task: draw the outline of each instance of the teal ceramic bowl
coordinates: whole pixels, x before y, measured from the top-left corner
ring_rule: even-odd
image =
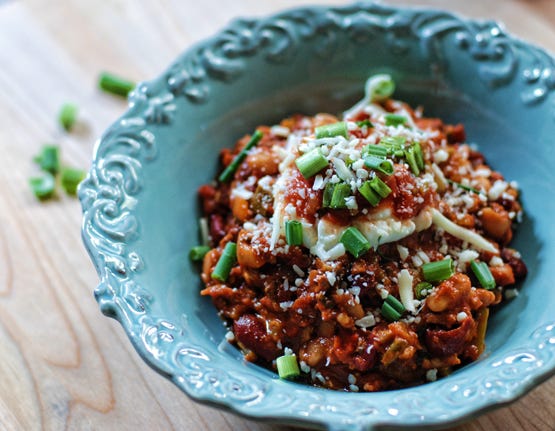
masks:
[[[555,263],[555,229],[552,220],[555,209],[555,61],[548,53],[508,35],[499,23],[470,21],[438,10],[403,9],[364,3],[338,8],[310,7],[287,11],[266,18],[236,20],[217,35],[187,50],[156,79],[140,84],[130,97],[129,110],[106,132],[96,146],[92,168],[79,191],[84,213],[82,236],[102,281],[94,292],[103,313],[119,320],[139,354],[147,363],[196,400],[227,409],[250,418],[334,430],[396,429],[406,427],[437,428],[456,423],[515,400],[555,372],[555,293],[552,270]],[[413,388],[380,393],[342,393],[280,380],[274,373],[243,360],[241,354],[224,340],[224,329],[210,301],[199,296],[198,269],[188,262],[187,251],[197,243],[197,187],[213,179],[218,167],[218,152],[259,124],[270,124],[291,113],[340,112],[361,97],[365,78],[377,72],[391,73],[398,84],[397,97],[424,106],[427,114],[466,125],[469,140],[478,144],[492,166],[520,184],[526,214],[514,241],[530,269],[519,296],[502,307],[491,318],[486,352],[478,361],[437,382]]]

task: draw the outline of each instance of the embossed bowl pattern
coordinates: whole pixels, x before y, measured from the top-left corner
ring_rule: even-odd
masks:
[[[550,308],[555,304],[555,292],[552,288],[555,234],[551,218],[555,211],[555,184],[554,59],[544,51],[511,36],[496,22],[476,22],[438,10],[404,9],[367,3],[335,8],[313,7],[291,10],[265,18],[236,20],[215,36],[185,51],[159,78],[140,84],[130,96],[128,111],[108,129],[96,145],[92,168],[78,191],[84,212],[82,236],[101,279],[94,293],[103,313],[119,320],[136,349],[146,362],[193,398],[256,419],[336,430],[364,430],[412,426],[430,429],[455,423],[514,400],[555,372],[555,318]],[[391,72],[399,86],[396,97],[425,106],[427,114],[466,124],[469,140],[478,144],[492,166],[520,184],[526,214],[514,240],[530,269],[519,296],[495,312],[491,319],[485,355],[477,361],[442,380],[415,388],[381,393],[341,393],[279,380],[274,373],[244,361],[240,353],[224,341],[224,329],[208,299],[199,297],[198,269],[188,262],[187,251],[197,243],[196,188],[216,175],[218,150],[231,144],[258,124],[269,124],[291,113],[340,112],[360,97],[366,76],[379,72]]]

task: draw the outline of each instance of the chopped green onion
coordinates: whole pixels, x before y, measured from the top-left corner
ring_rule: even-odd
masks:
[[[419,282],[415,287],[416,298],[418,299],[422,299],[429,294],[433,286],[431,283],[427,282]]]
[[[339,183],[335,185],[330,203],[330,208],[337,209],[346,208],[346,204],[345,199],[350,196],[351,188],[348,184],[344,183]]]
[[[335,186],[335,184],[328,182],[325,187],[324,189],[323,196],[323,201],[322,206],[325,207],[330,207],[333,194]]]
[[[279,377],[283,379],[291,379],[299,376],[300,372],[296,357],[295,355],[284,355],[276,358],[276,364]]]
[[[448,183],[460,188],[464,190],[472,192],[476,194],[480,194],[483,193],[479,190],[470,186],[465,185],[448,179],[447,181]]]
[[[425,166],[424,162],[424,158],[421,146],[419,142],[415,142],[414,145],[414,153],[418,168],[421,170],[424,170]]]
[[[225,169],[219,176],[218,180],[225,183],[230,181],[238,168],[247,156],[250,149],[257,145],[263,136],[262,132],[256,130],[252,135],[250,139],[243,149],[239,153]]]
[[[363,197],[373,206],[374,206],[378,205],[381,200],[381,198],[372,188],[370,184],[370,181],[365,181],[362,185],[362,186],[358,188],[358,190]]]
[[[385,303],[387,303],[396,311],[401,314],[405,312],[407,310],[406,309],[402,303],[396,298],[392,295],[390,294],[385,298]]]
[[[423,275],[425,280],[429,282],[436,282],[445,280],[449,278],[453,275],[454,271],[454,266],[452,258],[448,258],[443,260],[426,263],[422,265],[422,269]]]
[[[496,287],[496,283],[494,278],[488,266],[485,262],[477,262],[473,260],[470,264],[470,266],[473,272],[481,286],[485,289],[490,290],[494,289]]]
[[[393,137],[391,136],[387,136],[380,139],[379,145],[383,145],[387,146],[392,147],[395,149],[402,149],[406,142],[406,138],[401,136],[397,136]]]
[[[343,121],[335,123],[328,124],[315,128],[315,134],[317,139],[324,138],[328,138],[338,136],[342,136],[347,138],[348,134],[347,123]]]
[[[83,170],[71,168],[63,168],[61,174],[61,179],[60,177],[61,184],[66,193],[72,195],[76,194],[79,183],[85,178],[86,172]]]
[[[303,176],[307,179],[315,175],[324,168],[328,166],[328,162],[321,152],[319,148],[316,148],[298,158],[297,158],[295,162],[299,170]]]
[[[386,114],[384,117],[386,126],[394,126],[403,125],[408,121],[406,116],[401,115],[397,114]]]
[[[202,245],[207,246],[210,244],[210,235],[209,230],[208,221],[206,217],[201,217],[199,220],[199,227],[201,243]]]
[[[40,154],[33,159],[39,164],[41,169],[45,171],[49,172],[55,175],[59,172],[60,166],[60,148],[56,145],[45,145],[42,149]]]
[[[374,145],[370,144],[363,148],[363,154],[368,155],[370,155],[385,158],[388,154],[389,152],[387,147],[379,145]]]
[[[369,181],[370,187],[379,195],[383,198],[386,198],[392,191],[388,185],[384,182],[377,176],[376,176],[370,180]]]
[[[99,76],[98,84],[100,89],[106,92],[125,97],[134,89],[136,84],[133,82],[123,78],[115,75],[108,72],[102,72]]]
[[[212,249],[208,246],[202,245],[192,247],[189,253],[189,256],[192,261],[199,261],[203,260],[204,256]]]
[[[55,179],[53,175],[49,172],[44,172],[42,176],[38,177],[34,177],[29,180],[29,183],[34,194],[39,200],[45,200],[50,198],[54,196],[55,190]]]
[[[397,312],[389,303],[385,302],[384,302],[382,306],[381,311],[382,314],[385,319],[391,322],[399,320],[401,317],[401,313]]]
[[[226,281],[237,258],[236,255],[236,244],[233,242],[228,242],[225,247],[211,275],[212,278],[223,282]]]
[[[418,176],[420,172],[417,161],[416,162],[415,150],[413,146],[412,146],[405,150],[405,154],[406,160],[415,176]]]
[[[378,157],[376,156],[370,155],[364,158],[364,162],[365,166],[383,173],[387,175],[391,175],[394,171],[393,163],[389,160]]]
[[[380,74],[370,77],[367,81],[365,87],[366,97],[372,102],[379,102],[387,99],[394,93],[395,89],[395,84],[393,80],[390,75],[384,74]]]
[[[356,228],[351,226],[346,229],[342,234],[340,238],[340,242],[344,245],[345,249],[351,253],[356,259],[365,253],[370,249],[371,245],[361,232]]]
[[[356,123],[359,128],[366,127],[370,128],[374,126],[373,125],[369,119],[364,119],[366,120],[358,121]]]
[[[301,222],[294,220],[289,220],[285,222],[286,240],[288,244],[297,246],[302,245],[303,241],[303,230]]]
[[[77,119],[78,108],[75,104],[67,103],[61,106],[58,118],[61,125],[66,131],[70,131],[76,123]]]

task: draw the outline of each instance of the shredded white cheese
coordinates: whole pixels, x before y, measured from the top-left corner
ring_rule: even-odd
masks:
[[[402,269],[398,274],[399,293],[402,305],[410,312],[413,313],[415,312],[414,302],[413,283],[413,277],[407,269]]]
[[[355,325],[362,328],[367,328],[372,327],[377,323],[373,314],[370,313],[365,316],[355,321]]]
[[[407,258],[409,254],[409,249],[401,245],[397,244],[397,250],[402,261],[405,261]]]
[[[450,234],[458,238],[471,244],[481,250],[488,251],[492,253],[498,254],[499,252],[496,247],[476,232],[470,230],[462,227],[454,223],[448,219],[437,209],[433,208],[432,210],[432,222],[438,227]]]

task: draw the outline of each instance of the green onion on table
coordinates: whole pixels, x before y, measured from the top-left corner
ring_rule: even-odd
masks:
[[[107,72],[101,72],[98,79],[98,84],[99,88],[106,92],[123,97],[127,97],[130,92],[135,88],[136,84],[131,81],[111,73]]]

